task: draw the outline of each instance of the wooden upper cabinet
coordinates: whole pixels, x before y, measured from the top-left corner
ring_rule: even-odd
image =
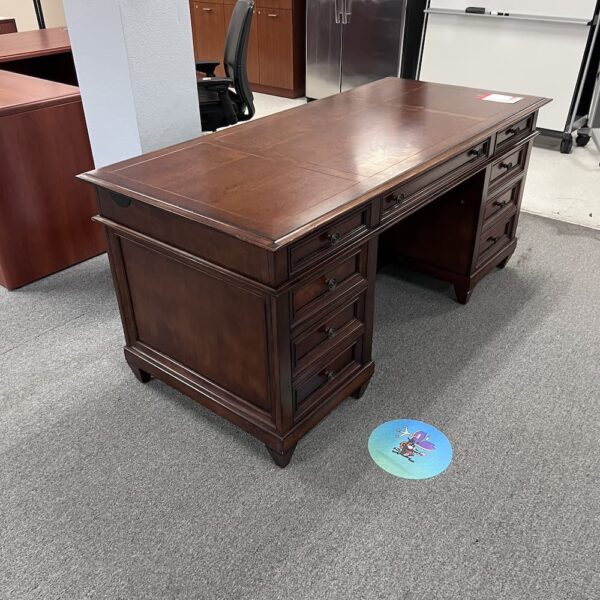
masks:
[[[194,40],[195,58],[198,60],[214,60],[222,63],[224,51],[224,43],[226,27],[224,17],[224,9],[223,4],[199,2],[191,2],[190,6],[192,18],[192,25]],[[220,76],[224,76],[224,70],[222,64],[216,69],[216,74]]]
[[[258,35],[258,18],[257,9],[255,8],[253,14],[247,58],[247,68],[248,78],[250,83],[259,83],[259,58]],[[228,3],[228,0],[226,0],[224,6],[225,28],[225,35],[226,37],[228,27],[235,4],[234,2]]]
[[[305,48],[305,0],[256,0],[251,29],[247,61],[248,79],[255,91],[291,97],[301,96],[304,92]],[[227,30],[235,5],[235,0],[213,0],[209,2],[190,0],[195,53],[196,59],[210,59],[222,61]],[[225,75],[221,65],[217,70],[218,75]]]
[[[270,8],[261,8],[257,9],[258,17],[258,36],[260,51],[259,59],[260,77],[259,83],[264,86],[289,89],[293,89],[293,53],[292,30],[292,11]]]

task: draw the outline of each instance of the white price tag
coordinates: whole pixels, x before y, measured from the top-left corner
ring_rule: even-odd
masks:
[[[523,97],[513,96],[504,95],[495,93],[490,93],[488,94],[484,94],[479,96],[478,98],[485,101],[513,104],[523,99]]]

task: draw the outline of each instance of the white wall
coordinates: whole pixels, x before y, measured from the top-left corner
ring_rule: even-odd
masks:
[[[25,31],[38,29],[38,25],[32,0],[0,0],[0,16],[4,17],[15,18],[18,31]],[[54,27],[64,26],[66,22],[63,7],[62,0],[42,0],[42,7],[47,28]]]
[[[201,133],[188,0],[144,0],[142,11],[138,0],[63,0],[95,165],[99,167],[196,137]]]

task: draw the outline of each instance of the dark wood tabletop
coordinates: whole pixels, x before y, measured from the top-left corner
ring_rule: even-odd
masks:
[[[7,71],[0,70],[0,116],[51,106],[60,103],[65,103],[70,97],[75,101],[79,101],[80,95],[78,87],[41,79]]]
[[[165,210],[182,215],[261,246],[275,248],[294,240],[332,218],[350,210],[392,184],[400,183],[460,153],[502,126],[507,126],[549,102],[546,98],[527,96],[513,104],[484,101],[479,97],[488,91],[392,78],[387,78],[344,93],[270,116],[84,174],[83,179]]]
[[[0,63],[47,55],[63,53],[71,51],[71,47],[67,29],[63,27],[36,30],[6,34],[0,36]]]

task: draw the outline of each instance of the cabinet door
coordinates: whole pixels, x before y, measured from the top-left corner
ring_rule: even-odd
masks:
[[[293,59],[292,42],[293,38],[292,23],[292,10],[261,8],[258,11],[258,29],[260,85],[289,89],[293,89]]]
[[[247,62],[247,70],[249,82],[254,83],[259,83],[259,71],[258,26],[258,12],[256,8],[254,8],[248,49]],[[224,7],[225,34],[226,35],[230,19],[235,5],[233,4],[225,4]]]
[[[213,60],[223,62],[224,49],[225,29],[223,5],[203,2],[194,2],[190,4],[192,15],[192,26],[194,38],[194,42],[195,56],[197,60]],[[221,64],[216,71],[217,75],[224,76],[224,71]]]

